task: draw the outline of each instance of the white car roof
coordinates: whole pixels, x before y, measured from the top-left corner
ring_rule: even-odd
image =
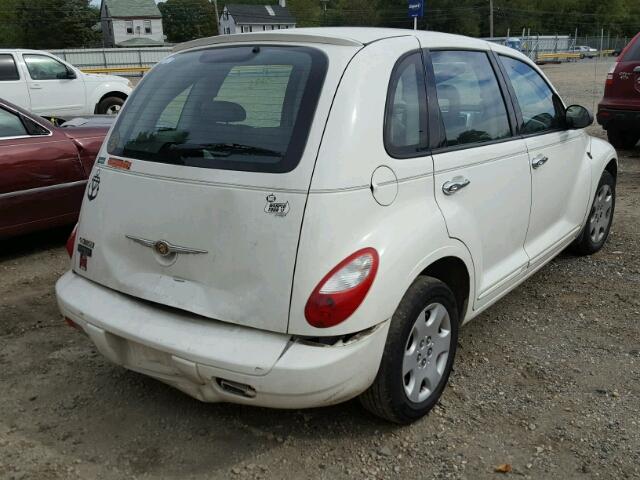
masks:
[[[194,47],[225,43],[242,43],[260,41],[281,41],[309,43],[320,43],[351,46],[361,46],[384,39],[407,36],[413,36],[419,39],[425,47],[433,45],[452,46],[464,46],[470,48],[476,48],[489,49],[487,41],[457,35],[447,34],[438,32],[385,28],[347,27],[324,27],[322,28],[300,28],[251,33],[244,33],[229,35],[222,35],[200,39],[184,43],[176,46],[173,51],[179,51]]]
[[[177,45],[172,51],[176,52],[203,46],[230,43],[241,43],[271,41],[279,42],[312,43],[328,44],[350,46],[363,46],[378,41],[390,38],[412,36],[418,39],[424,48],[454,48],[492,50],[518,58],[531,63],[529,58],[514,49],[484,40],[464,36],[431,31],[385,28],[353,27],[323,27],[321,28],[300,28],[250,33],[244,33],[203,38]]]

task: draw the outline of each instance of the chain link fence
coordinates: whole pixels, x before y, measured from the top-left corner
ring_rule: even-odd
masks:
[[[84,71],[99,73],[113,73],[132,76],[139,76],[166,57],[171,54],[172,47],[148,47],[144,48],[102,48],[50,50],[50,52]],[[521,51],[534,60],[538,59],[541,55],[563,54],[575,52],[578,46],[587,46],[598,51],[592,52],[588,56],[610,55],[621,50],[631,39],[627,37],[604,35],[598,36],[546,35],[536,35],[524,31],[522,35],[506,37],[496,37],[487,40],[506,45]]]
[[[78,68],[84,71],[100,73],[114,73],[138,76],[172,53],[172,47],[148,47],[146,48],[106,48],[50,50],[51,54],[55,55]]]

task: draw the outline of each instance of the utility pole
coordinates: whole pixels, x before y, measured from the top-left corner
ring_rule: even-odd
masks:
[[[327,16],[327,3],[330,1],[328,0],[320,0],[321,3],[323,7],[323,26],[326,26],[327,24],[326,18]]]
[[[493,38],[494,36],[494,15],[493,0],[489,0],[490,12],[489,18],[490,26],[490,37]]]
[[[220,34],[220,19],[218,9],[217,0],[212,0],[213,6],[214,4],[214,9],[216,17],[216,21],[218,33],[219,36]]]

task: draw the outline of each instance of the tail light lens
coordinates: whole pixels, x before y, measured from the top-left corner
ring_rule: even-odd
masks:
[[[318,328],[326,328],[334,326],[346,320],[360,305],[366,296],[375,278],[380,260],[377,251],[372,248],[366,248],[356,252],[345,259],[330,271],[318,284],[309,298],[305,307],[305,316],[309,324]]]
[[[70,258],[73,256],[73,252],[77,234],[78,225],[76,224],[69,237],[66,243],[66,249],[68,254]]]
[[[614,74],[618,65],[616,61],[609,70],[607,76],[605,84],[607,86],[613,85],[614,81]]]

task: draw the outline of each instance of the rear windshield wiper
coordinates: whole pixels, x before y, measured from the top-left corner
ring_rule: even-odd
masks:
[[[199,144],[193,144],[186,143],[182,144],[172,144],[168,147],[170,151],[187,154],[192,153],[200,153],[205,151],[216,156],[228,156],[233,154],[246,155],[255,155],[277,157],[282,158],[285,154],[277,151],[253,146],[234,143],[221,143]]]

